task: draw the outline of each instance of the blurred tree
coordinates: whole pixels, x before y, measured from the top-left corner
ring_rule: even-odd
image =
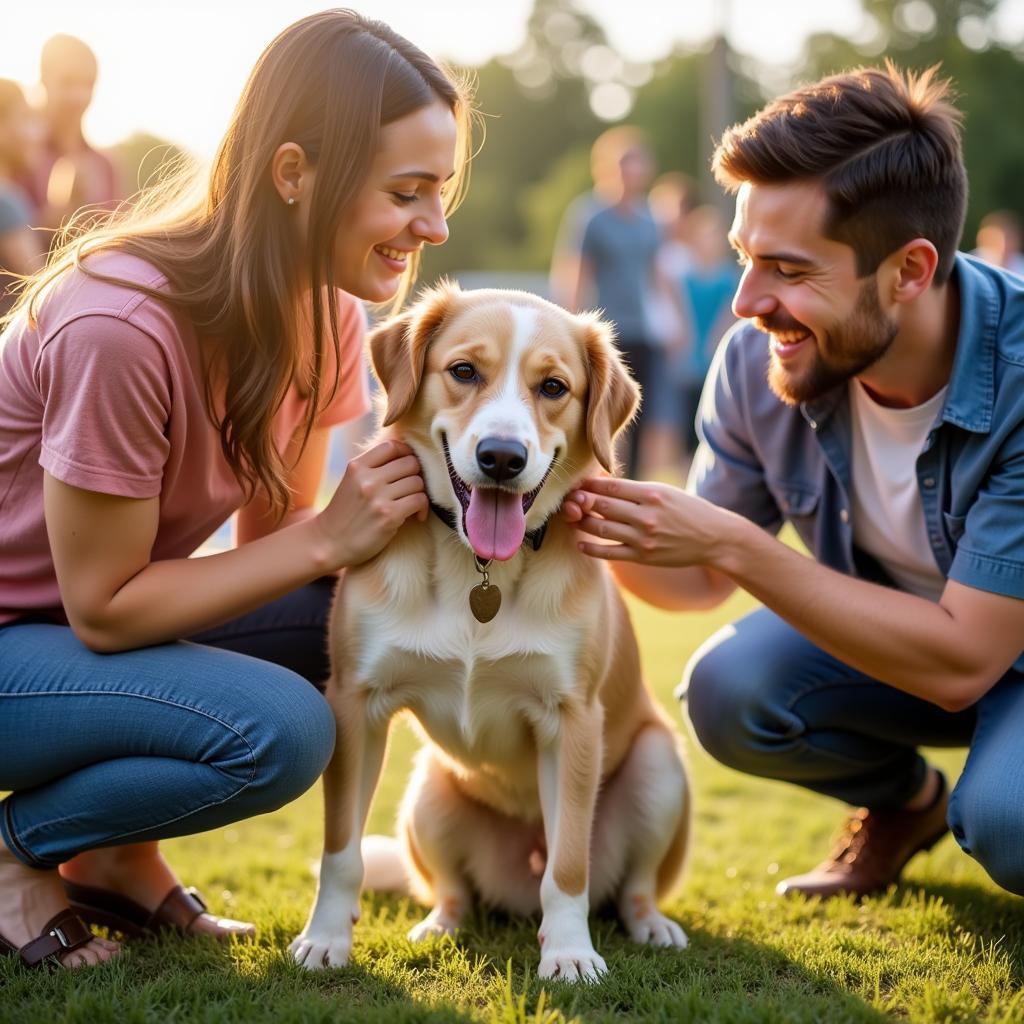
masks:
[[[131,195],[144,188],[156,184],[169,172],[179,166],[182,161],[190,162],[193,158],[181,147],[148,133],[138,132],[112,147],[112,152],[120,170],[122,183],[125,193]]]
[[[523,45],[514,53],[491,61],[478,70],[478,98],[487,126],[486,142],[472,164],[472,184],[465,203],[452,220],[452,236],[443,248],[427,252],[423,280],[462,269],[545,271],[561,214],[572,199],[590,187],[588,156],[593,139],[610,123],[628,119],[648,132],[660,170],[681,170],[701,181],[703,201],[716,201],[716,190],[706,171],[713,138],[700,98],[707,91],[713,43],[696,50],[678,49],[653,67],[626,62],[611,49],[600,25],[570,0],[536,0]],[[1010,208],[1024,218],[1024,132],[1016,130],[1014,98],[1024,93],[1024,41],[1004,38],[998,0],[862,0],[865,14],[862,28],[849,39],[823,33],[809,38],[802,59],[792,68],[780,68],[749,56],[725,53],[731,79],[732,117],[743,121],[768,98],[797,82],[860,64],[880,64],[886,54],[907,67],[922,69],[938,62],[956,84],[965,116],[965,152],[972,192],[964,245],[970,249],[980,216],[992,208]]]
[[[483,114],[485,141],[472,163],[470,188],[463,205],[452,220],[450,240],[441,248],[429,250],[424,256],[423,279],[428,280],[457,269],[536,269],[537,245],[529,212],[531,188],[547,177],[570,148],[589,144],[603,126],[591,108],[589,85],[579,64],[591,47],[608,45],[602,28],[592,17],[578,10],[572,0],[537,0],[528,22],[526,39],[516,52],[492,60],[477,71],[477,103]]]
[[[424,281],[457,269],[534,269],[526,253],[532,248],[525,205],[529,188],[546,177],[563,154],[575,144],[588,144],[602,126],[590,109],[582,80],[552,75],[544,91],[530,93],[517,79],[515,70],[502,61],[492,60],[478,70],[477,101],[483,114],[485,139],[471,165],[471,185],[462,206],[452,219],[450,240],[442,247],[425,252],[423,277]]]

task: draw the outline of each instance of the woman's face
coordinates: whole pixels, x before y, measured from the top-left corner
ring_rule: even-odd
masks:
[[[370,167],[368,177],[339,225],[335,246],[335,284],[346,292],[372,302],[383,302],[395,296],[410,256],[425,244],[439,245],[447,239],[448,231],[442,203],[441,188],[454,172],[457,131],[455,116],[445,103],[439,100],[381,128],[380,147]]]

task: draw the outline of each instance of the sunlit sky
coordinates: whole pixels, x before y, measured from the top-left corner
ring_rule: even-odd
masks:
[[[17,16],[3,19],[0,75],[31,86],[38,81],[38,54],[45,39],[58,32],[72,33],[87,42],[98,55],[101,76],[86,122],[87,135],[98,145],[110,145],[141,129],[177,143],[206,158],[214,151],[247,75],[262,49],[278,31],[299,18],[332,4],[297,0],[44,0],[17,6]],[[688,0],[578,0],[578,6],[601,21],[613,45],[629,60],[651,60],[663,56],[677,41],[698,43],[722,24],[734,48],[770,61],[793,61],[809,31],[826,30],[852,35],[861,21],[858,0],[730,0]],[[431,54],[467,64],[480,64],[495,55],[510,53],[522,43],[532,0],[364,0],[349,0],[361,13],[382,19]],[[1006,0],[1013,8],[1024,8],[1024,0]]]

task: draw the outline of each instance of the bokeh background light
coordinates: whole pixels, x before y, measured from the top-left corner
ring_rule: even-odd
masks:
[[[5,19],[0,60],[0,75],[30,85],[38,80],[38,56],[43,42],[58,31],[80,37],[96,51],[101,71],[94,102],[85,122],[89,137],[101,145],[112,145],[139,130],[160,136],[206,158],[213,153],[246,77],[265,44],[292,21],[328,6],[324,3],[208,0],[137,0],[130,5],[114,0],[51,0],[19,9],[18,17]],[[828,4],[788,0],[767,5],[757,0],[735,0],[731,5],[711,0],[673,4],[657,0],[581,0],[577,9],[594,17],[607,32],[610,46],[590,48],[576,57],[580,71],[595,83],[593,102],[599,115],[610,121],[629,113],[629,85],[642,85],[652,66],[678,43],[696,45],[724,27],[737,52],[761,53],[775,62],[793,61],[808,34],[821,30],[854,33],[861,19],[857,0],[837,0]],[[461,0],[376,0],[352,5],[362,13],[382,19],[430,53],[464,65],[480,65],[495,56],[515,53],[524,43],[532,0],[503,0],[502,4]],[[543,73],[543,69],[523,67],[523,79]]]

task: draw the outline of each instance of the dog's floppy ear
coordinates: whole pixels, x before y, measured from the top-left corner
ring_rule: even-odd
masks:
[[[452,296],[460,291],[456,285],[444,283],[426,294],[415,306],[374,329],[369,336],[369,350],[374,371],[387,397],[387,406],[382,425],[389,426],[408,412],[415,400],[422,377],[429,343],[447,315]]]
[[[632,419],[638,410],[640,401],[640,389],[629,373],[614,343],[614,332],[611,325],[594,317],[584,323],[584,342],[587,361],[588,383],[587,434],[588,441],[602,467],[613,474],[617,467],[614,450],[614,438]]]

